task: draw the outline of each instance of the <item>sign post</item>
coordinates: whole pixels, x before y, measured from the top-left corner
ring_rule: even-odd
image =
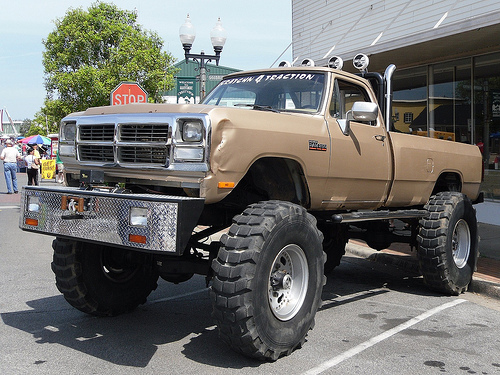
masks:
[[[190,104],[188,103],[194,104],[196,96],[195,92],[195,88],[196,80],[192,78],[177,78],[177,103],[182,104]]]
[[[111,92],[110,99],[110,105],[121,105],[135,103],[146,103],[148,95],[146,91],[137,83],[133,82],[122,82]]]

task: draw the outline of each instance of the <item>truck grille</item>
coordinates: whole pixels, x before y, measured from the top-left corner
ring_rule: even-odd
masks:
[[[170,127],[168,123],[129,123],[107,124],[79,124],[78,151],[78,159],[83,162],[103,163],[107,164],[111,163],[152,165],[159,166],[163,166],[168,164],[168,159],[171,147],[166,144],[169,138]]]
[[[113,145],[108,146],[96,145],[79,145],[79,152],[80,160],[85,161],[91,162],[114,163]]]
[[[114,130],[115,124],[100,124],[96,125],[80,125],[80,139],[86,141],[113,141],[114,137]]]
[[[147,142],[166,142],[168,135],[168,124],[120,124],[120,140],[126,142],[134,141]]]
[[[166,147],[141,147],[125,146],[119,148],[119,160],[124,163],[134,163],[157,164],[165,164],[167,158]]]

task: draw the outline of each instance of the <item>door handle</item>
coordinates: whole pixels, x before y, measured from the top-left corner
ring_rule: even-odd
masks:
[[[374,138],[378,141],[384,142],[386,137],[385,135],[375,135]]]

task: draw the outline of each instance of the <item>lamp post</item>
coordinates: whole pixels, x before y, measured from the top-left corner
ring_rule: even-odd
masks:
[[[215,26],[210,33],[211,41],[214,49],[215,55],[207,55],[202,50],[200,54],[194,54],[190,53],[192,45],[196,36],[196,32],[188,14],[184,24],[179,28],[179,36],[185,52],[185,59],[187,64],[189,59],[191,59],[199,63],[200,79],[200,101],[204,99],[206,88],[206,62],[215,61],[216,65],[219,65],[220,55],[226,40],[226,32],[222,25],[220,18],[218,20]]]

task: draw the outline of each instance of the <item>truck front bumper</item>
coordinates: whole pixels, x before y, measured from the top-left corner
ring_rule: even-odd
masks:
[[[103,191],[56,187],[25,186],[22,191],[20,220],[19,225],[21,229],[45,234],[91,242],[97,242],[114,246],[130,248],[141,250],[182,255],[194,228],[204,207],[204,199],[172,196],[145,194],[120,194]]]

